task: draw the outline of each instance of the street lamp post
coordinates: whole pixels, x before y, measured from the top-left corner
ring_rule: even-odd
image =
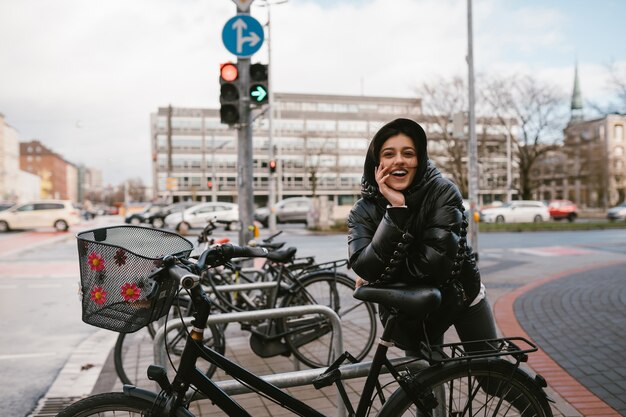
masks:
[[[472,0],[467,0],[468,38],[468,52],[467,56],[468,72],[468,84],[469,88],[468,97],[469,105],[468,118],[469,130],[468,155],[469,185],[470,217],[469,221],[470,227],[470,241],[475,255],[478,260],[478,224],[476,220],[478,193],[477,145],[476,140],[475,111],[474,65],[473,62],[473,45],[472,12]]]
[[[273,2],[266,0],[259,6],[267,8],[267,37],[268,59],[268,66],[267,83],[269,108],[268,109],[268,161],[275,160],[275,153],[273,141],[273,127],[274,101],[272,75],[273,71],[271,61],[272,61],[271,36],[271,6],[285,3],[289,0],[281,0]],[[277,173],[269,173],[268,190],[268,206],[269,212],[268,225],[271,234],[276,232],[276,216],[274,208],[276,201],[276,180],[278,175],[282,175],[279,168]]]

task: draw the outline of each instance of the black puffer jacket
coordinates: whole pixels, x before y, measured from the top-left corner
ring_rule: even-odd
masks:
[[[349,234],[348,238],[350,263],[353,270],[362,278],[369,282],[383,281],[396,279],[409,280],[417,280],[440,286],[449,279],[459,245],[461,229],[464,221],[462,214],[462,198],[456,186],[448,180],[443,178],[435,166],[429,163],[423,180],[413,193],[421,197],[415,206],[407,203],[410,217],[404,226],[397,226],[387,208],[388,202],[378,193],[364,190],[363,196],[354,206],[348,218]],[[476,266],[469,270],[465,269],[459,279],[469,299],[475,298],[480,289],[480,274]]]
[[[352,269],[367,282],[385,281],[398,279],[422,281],[440,286],[446,282],[455,268],[454,263],[467,223],[463,217],[462,197],[457,187],[450,181],[442,177],[440,172],[428,158],[426,134],[418,124],[409,119],[396,119],[382,128],[371,141],[366,157],[362,182],[361,198],[352,209],[348,217],[349,237],[349,258]],[[414,142],[418,157],[417,171],[412,183],[404,192],[407,209],[387,208],[388,202],[379,191],[374,172],[378,162],[378,154],[384,142],[390,134],[403,133],[410,137]],[[462,283],[467,297],[471,302],[480,291],[480,275],[475,262],[468,262],[457,279]],[[471,249],[466,244],[466,249],[473,260]]]

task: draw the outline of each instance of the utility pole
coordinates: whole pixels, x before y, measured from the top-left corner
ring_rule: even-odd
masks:
[[[238,127],[238,202],[241,225],[239,232],[239,245],[246,245],[253,237],[253,233],[249,228],[253,223],[253,159],[252,128],[252,122],[248,92],[250,85],[250,58],[245,58],[239,57],[237,63],[239,70],[240,84],[240,106],[239,110],[241,122]]]
[[[468,82],[469,90],[468,94],[469,110],[468,115],[469,131],[468,154],[468,177],[470,209],[470,217],[469,221],[470,229],[470,243],[473,249],[476,259],[478,260],[478,223],[476,219],[478,211],[477,205],[478,201],[478,173],[476,132],[475,117],[475,98],[473,48],[472,8],[472,0],[467,0],[468,38],[468,53],[467,57],[468,71]]]
[[[250,91],[251,81],[251,66],[250,57],[261,47],[264,36],[264,30],[258,21],[250,16],[250,6],[254,0],[233,0],[237,8],[237,15],[227,21],[222,32],[222,39],[227,50],[237,56],[237,69],[223,65],[220,72],[221,92],[220,101],[222,105],[220,110],[222,122],[237,127],[237,176],[239,217],[240,221],[239,240],[239,245],[245,245],[254,237],[253,224],[253,156],[252,133],[251,96],[262,98],[257,91]],[[223,69],[235,70],[235,74],[227,74],[225,79]],[[263,87],[259,87],[262,94],[266,92]]]
[[[271,22],[270,17],[271,3],[267,2],[267,35],[268,57],[268,92],[269,98],[268,121],[268,161],[275,160],[275,155],[273,141],[273,121],[274,99],[273,95],[272,70],[271,57],[272,59],[271,44]],[[271,234],[276,233],[276,216],[274,208],[276,201],[276,173],[269,173],[268,192],[268,197],[269,219],[268,224]]]
[[[173,180],[171,180],[173,168],[172,155],[172,115],[173,111],[171,103],[168,107],[167,120],[167,171],[166,188],[169,188],[169,204],[173,203],[173,189],[171,185]]]

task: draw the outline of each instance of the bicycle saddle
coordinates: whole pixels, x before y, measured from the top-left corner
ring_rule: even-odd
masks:
[[[386,284],[382,287],[367,285],[362,286],[356,289],[353,296],[359,300],[378,303],[390,309],[397,309],[406,315],[411,317],[420,318],[424,317],[438,308],[441,302],[441,293],[439,289],[433,286],[423,285],[409,284],[401,282]]]
[[[291,260],[295,255],[297,251],[297,247],[288,247],[290,248],[280,250],[272,251],[267,254],[267,259],[277,262],[283,263]]]

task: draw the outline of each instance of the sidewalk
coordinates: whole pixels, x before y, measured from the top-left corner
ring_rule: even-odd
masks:
[[[588,280],[603,279],[600,273],[608,268],[625,269],[626,251],[611,252],[602,250],[560,247],[548,247],[514,251],[496,250],[481,253],[481,271],[496,318],[500,333],[504,336],[525,336],[532,340],[546,340],[530,317],[554,317],[556,307],[561,315],[573,314],[576,309],[585,312],[585,307],[567,300],[580,285],[567,277],[578,276]],[[556,329],[550,333],[540,352],[530,355],[530,372],[542,374],[547,380],[549,397],[555,400],[553,411],[555,416],[620,416],[614,398],[626,398],[626,372],[617,375],[618,380],[602,379],[604,386],[588,388],[580,382],[589,382],[585,376],[593,376],[594,369],[583,361],[571,363],[577,352],[566,350],[572,345],[566,328]],[[115,341],[116,334],[102,330],[84,343],[76,354],[72,356],[32,417],[55,415],[45,413],[90,393],[121,390],[121,384],[115,374],[111,349]],[[291,358],[281,356],[263,359],[255,355],[249,347],[249,333],[240,331],[238,324],[234,323],[227,327],[227,356],[259,375],[265,375],[291,371],[298,367]],[[139,386],[154,390],[154,384],[145,377],[145,370],[152,361],[152,346],[147,332],[139,331],[128,350],[126,369]],[[317,390],[310,387],[300,387],[287,390],[324,414],[336,415],[337,395],[334,387]],[[253,416],[282,416],[289,412],[254,394],[244,394],[236,398]],[[623,282],[613,280],[603,288],[604,293],[618,292],[612,300],[622,305],[610,305],[617,312],[626,310],[626,300]],[[577,337],[594,338],[606,317],[587,315],[588,322],[576,329]],[[198,415],[224,416],[207,401],[197,401],[191,410]],[[346,387],[354,403],[364,380],[349,380]],[[531,291],[542,291],[549,283],[564,284],[557,292],[551,292],[549,297],[539,297]],[[548,344],[562,344],[567,353],[565,358],[549,356]],[[618,351],[626,352],[626,336],[620,333],[616,342]],[[615,357],[603,358],[599,349],[597,360],[618,366]],[[213,378],[220,380],[231,379],[218,372]],[[457,336],[451,330],[446,338],[452,342]],[[578,374],[575,366],[589,367]],[[556,323],[563,323],[562,316]],[[403,354],[396,349],[398,357]],[[540,298],[542,303],[533,303]],[[606,401],[612,401],[612,407]]]

